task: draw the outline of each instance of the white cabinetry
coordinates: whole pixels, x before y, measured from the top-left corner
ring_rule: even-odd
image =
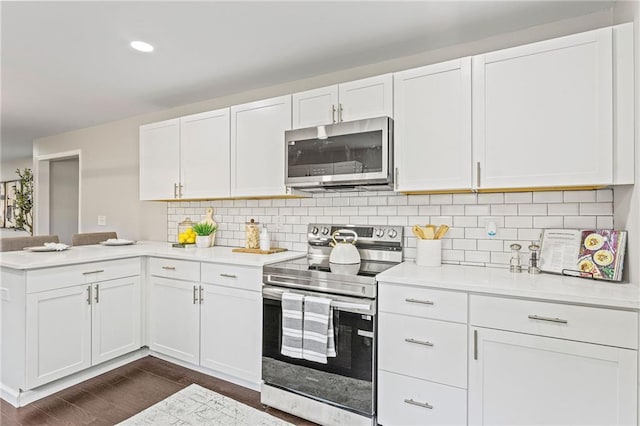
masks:
[[[140,128],[140,200],[188,199],[228,197],[230,189],[230,127],[229,107],[142,126]]]
[[[231,375],[257,385],[261,379],[261,331],[262,319],[261,268],[219,265],[215,264],[202,264],[202,277],[204,294],[201,311],[201,365],[205,367]]]
[[[393,74],[382,75],[293,94],[293,128],[302,128],[347,121],[385,116],[393,117]]]
[[[635,425],[637,420],[637,347],[638,317],[636,312],[621,311],[471,295],[470,303],[470,344],[473,348],[469,364],[469,424],[478,425],[508,424],[513,425],[535,424],[540,425]],[[585,342],[599,342],[614,344],[610,339],[614,339],[619,347]],[[566,338],[554,338],[561,335]]]
[[[442,63],[396,73],[394,77],[394,106],[395,113],[394,134],[396,174],[396,190],[406,192],[452,190],[470,190],[472,186],[472,175],[471,158],[472,152],[471,129],[471,58],[463,58]]]
[[[379,282],[379,297],[378,412],[378,422],[383,425],[466,424],[467,346],[467,297],[466,293],[426,289]]]
[[[140,267],[138,258],[40,270],[33,271],[27,279],[26,314],[26,389],[33,388],[133,351],[141,347]]]
[[[204,367],[226,379],[238,381],[242,384],[258,388],[261,376],[261,324],[262,320],[261,277],[261,269],[256,267],[235,266],[156,258],[151,258],[150,263],[150,350],[196,365]]]
[[[200,311],[199,297],[200,263],[196,262],[170,259],[152,258],[149,261],[150,276],[149,285],[149,345],[150,349],[193,364],[199,364]]]
[[[284,167],[285,148],[284,143],[284,131],[291,129],[291,94],[280,97],[274,98],[231,107],[231,196],[235,197],[244,196],[266,196],[289,195],[284,183],[285,176]]]
[[[611,184],[613,180],[613,133],[612,28],[605,28],[597,30],[489,53],[473,57],[473,93],[474,183],[481,189],[508,188],[594,186]]]

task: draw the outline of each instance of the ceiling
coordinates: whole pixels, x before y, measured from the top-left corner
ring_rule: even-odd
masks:
[[[2,59],[1,66],[1,153],[3,161],[31,156],[33,139],[226,95],[382,61],[558,20],[587,14],[611,7],[612,1],[477,1],[366,1],[350,2],[308,1],[286,2],[259,1],[207,2],[166,2],[148,1],[132,2],[88,1],[2,2],[0,6]],[[127,44],[135,39],[152,43],[157,50],[149,54],[136,53]]]

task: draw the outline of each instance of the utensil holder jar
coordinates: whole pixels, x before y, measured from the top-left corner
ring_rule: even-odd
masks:
[[[420,266],[434,267],[441,266],[442,254],[442,240],[438,239],[439,240],[417,239],[416,260],[416,264]]]

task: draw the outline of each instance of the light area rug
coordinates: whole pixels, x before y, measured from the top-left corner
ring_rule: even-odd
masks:
[[[169,426],[204,425],[265,426],[293,426],[292,424],[195,384],[194,383],[119,424],[125,426],[140,426],[144,425]]]

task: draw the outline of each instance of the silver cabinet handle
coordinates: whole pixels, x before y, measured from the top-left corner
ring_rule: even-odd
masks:
[[[222,277],[231,278],[237,278],[237,276],[233,274],[220,273],[219,275]]]
[[[95,302],[96,304],[99,303],[99,284],[96,284],[95,289]]]
[[[178,184],[176,183],[174,183],[174,198],[178,198]]]
[[[477,360],[478,358],[478,331],[476,330],[474,330],[474,345],[473,352],[474,360]]]
[[[343,121],[343,107],[341,103],[339,104],[338,117],[338,121],[341,122]]]
[[[92,291],[92,287],[90,284],[87,288],[87,297],[86,301],[88,305],[91,305]]]
[[[176,270],[176,267],[172,266],[162,266],[161,268],[165,270]]]
[[[481,171],[481,164],[482,163],[478,162],[476,164],[476,182],[478,189],[481,185],[481,179],[480,175]]]
[[[427,341],[423,341],[411,338],[404,338],[405,342],[418,344],[426,346],[433,347],[434,345],[434,343]]]
[[[99,270],[89,271],[81,273],[84,275],[88,275],[92,274],[101,273],[105,271],[102,269]]]
[[[395,178],[394,185],[394,189],[397,190],[399,186],[398,180],[399,176],[399,170],[396,166],[395,171],[395,175],[394,180]]]
[[[535,315],[528,315],[528,318],[533,320],[537,320],[551,322],[566,324],[568,324],[568,321],[563,319],[557,318],[546,317]]]
[[[406,298],[405,301],[410,303],[414,303],[428,305],[434,305],[434,302],[430,300],[422,300],[410,298]]]
[[[336,119],[335,116],[336,112],[336,108],[334,104],[332,104],[332,122],[335,123],[336,123]]]
[[[204,294],[203,290],[204,290],[203,286],[200,286],[199,289],[199,299],[200,299],[199,303],[202,304],[204,300]]]
[[[197,304],[198,298],[197,300],[198,291],[197,286],[194,285],[193,288],[193,304]]]
[[[183,186],[184,185],[180,184],[178,186],[179,190],[178,188],[178,198],[182,198],[183,196]]]
[[[424,408],[429,409],[433,409],[433,406],[431,405],[427,402],[423,403],[416,401],[412,399],[404,399],[404,402],[408,404],[415,405]]]

